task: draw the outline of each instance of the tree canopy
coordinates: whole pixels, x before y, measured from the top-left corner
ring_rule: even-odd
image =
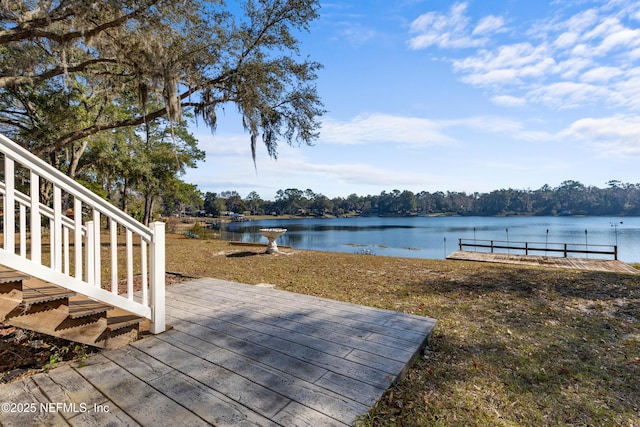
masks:
[[[340,215],[360,215],[401,216],[450,214],[461,215],[538,215],[542,216],[569,215],[593,215],[634,216],[640,215],[640,184],[623,183],[615,180],[608,181],[606,189],[584,185],[578,181],[568,180],[553,188],[546,184],[538,190],[506,189],[495,190],[487,193],[444,192],[440,191],[433,192],[421,191],[417,193],[406,190],[383,191],[378,195],[360,196],[354,193],[346,197],[336,197],[331,199],[310,189],[304,190],[293,188],[277,191],[274,202],[260,199],[256,192],[252,192],[244,199],[246,204],[251,203],[251,213],[322,216],[327,214]],[[216,203],[223,205],[228,201],[228,196],[238,192],[223,192],[218,195],[214,193],[206,193],[205,199],[211,207]],[[209,214],[218,214],[226,209],[209,210],[205,202],[205,211]]]
[[[300,56],[297,32],[308,31],[310,22],[317,18],[319,5],[316,0],[247,0],[242,11],[231,10],[223,1],[127,0],[106,0],[95,2],[80,0],[0,0],[0,130],[41,156],[59,156],[61,151],[80,153],[85,149],[87,138],[103,131],[143,125],[159,118],[178,124],[187,110],[214,131],[220,110],[231,103],[240,113],[255,157],[256,141],[261,138],[271,156],[276,156],[278,142],[309,144],[317,137],[318,119],[324,112],[314,84],[320,64]]]

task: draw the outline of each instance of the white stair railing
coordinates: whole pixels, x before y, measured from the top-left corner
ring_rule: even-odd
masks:
[[[125,310],[150,320],[150,331],[155,334],[165,331],[165,235],[164,223],[156,222],[147,227],[35,156],[0,133],[0,153],[5,158],[0,160],[0,170],[4,169],[4,178],[0,184],[0,196],[3,200],[2,224],[3,246],[0,250],[0,264]],[[134,292],[134,275],[139,272],[141,292]],[[122,267],[126,270],[126,278],[121,281],[119,272]],[[108,280],[103,283],[103,270],[107,273]],[[119,246],[124,246],[124,250],[118,250]],[[46,198],[41,194],[47,192]]]

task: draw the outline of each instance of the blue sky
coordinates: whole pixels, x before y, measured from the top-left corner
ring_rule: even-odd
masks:
[[[325,65],[316,84],[326,108],[319,139],[313,147],[279,145],[277,161],[269,158],[264,147],[258,147],[256,172],[250,153],[249,137],[242,128],[240,119],[227,109],[214,136],[205,128],[192,129],[207,154],[206,161],[183,177],[204,192],[237,191],[244,197],[252,190],[271,201],[279,189],[309,189],[330,197],[375,194],[393,190],[486,192],[502,188],[537,189],[546,184],[555,187],[567,179],[604,188],[609,180],[640,183],[640,1],[552,0],[472,0],[456,2],[439,0],[357,1],[321,2],[320,19],[313,23],[309,34],[301,35],[301,53]]]

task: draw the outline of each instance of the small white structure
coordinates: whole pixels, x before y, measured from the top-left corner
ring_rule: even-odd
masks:
[[[280,228],[267,228],[263,229],[259,229],[260,233],[269,240],[266,252],[269,254],[278,253],[278,249],[277,245],[275,241],[279,236],[285,233],[288,229]]]

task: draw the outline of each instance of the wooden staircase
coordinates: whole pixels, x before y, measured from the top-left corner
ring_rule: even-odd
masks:
[[[101,348],[109,349],[120,348],[138,339],[142,330],[148,327],[148,320],[109,305],[84,297],[66,289],[28,276],[14,270],[1,270],[0,275],[0,321],[22,328]]]

